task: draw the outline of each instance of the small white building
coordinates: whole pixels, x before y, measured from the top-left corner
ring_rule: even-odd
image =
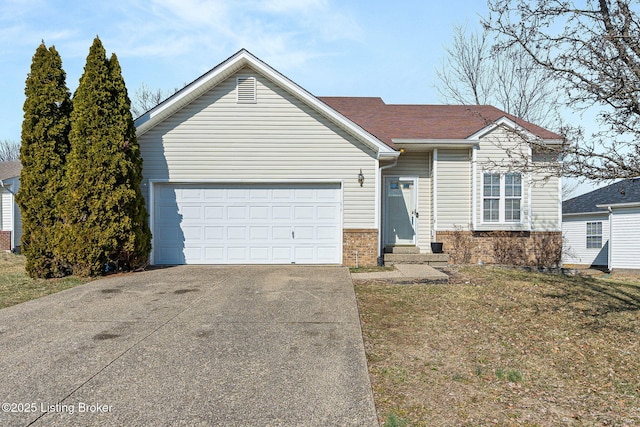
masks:
[[[15,195],[19,188],[19,177],[22,167],[19,161],[13,161],[9,162],[0,162],[0,250],[12,251],[20,246],[21,232],[21,221],[20,210],[15,201]]]
[[[640,269],[640,209],[640,178],[622,180],[608,186],[563,202],[563,222],[562,226],[565,248],[562,262],[566,265],[604,267],[610,270],[618,269]]]

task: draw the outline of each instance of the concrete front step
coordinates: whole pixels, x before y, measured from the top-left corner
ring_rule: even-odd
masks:
[[[408,254],[388,253],[384,255],[384,265],[405,264],[424,264],[436,267],[443,267],[448,265],[449,258],[449,254]]]
[[[420,248],[416,246],[389,246],[385,247],[385,253],[400,254],[419,254],[420,252]]]

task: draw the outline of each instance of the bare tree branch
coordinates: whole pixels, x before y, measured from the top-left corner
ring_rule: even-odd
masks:
[[[170,93],[166,94],[160,89],[153,90],[144,83],[142,83],[140,87],[135,91],[131,104],[131,111],[134,118],[136,118],[140,116],[157,105],[170,95]]]
[[[14,141],[8,140],[2,140],[0,143],[0,162],[12,161],[16,161],[20,159],[20,143]]]
[[[468,105],[491,104],[515,116],[539,125],[547,125],[557,117],[557,91],[551,74],[531,59],[527,53],[515,46],[498,49],[488,42],[491,34],[487,31],[480,33],[468,33],[464,27],[456,26],[454,30],[454,38],[452,46],[447,49],[447,57],[441,68],[435,71],[441,83],[437,88],[444,101]]]
[[[599,110],[596,120],[598,131],[586,136],[579,126],[565,126],[562,131],[568,142],[562,148],[563,161],[561,171],[563,175],[599,180],[610,180],[640,176],[640,47],[639,3],[631,0],[590,0],[578,7],[570,0],[541,0],[534,2],[526,0],[489,0],[490,16],[483,21],[485,28],[499,35],[501,41],[496,48],[500,51],[509,51],[516,47],[551,74],[562,91],[565,105],[577,111],[595,107]],[[538,145],[535,149],[544,149]]]

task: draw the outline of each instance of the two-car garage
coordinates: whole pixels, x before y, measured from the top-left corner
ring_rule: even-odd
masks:
[[[154,183],[152,189],[153,264],[340,264],[342,253],[342,195],[340,183],[229,183],[207,184],[185,183]]]

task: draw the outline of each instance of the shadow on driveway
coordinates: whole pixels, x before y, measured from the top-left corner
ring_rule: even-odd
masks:
[[[0,402],[4,404],[0,416],[0,426],[132,425],[338,425],[377,426],[354,293],[347,268],[335,267],[271,266],[183,266],[103,279],[33,301],[0,310]]]

